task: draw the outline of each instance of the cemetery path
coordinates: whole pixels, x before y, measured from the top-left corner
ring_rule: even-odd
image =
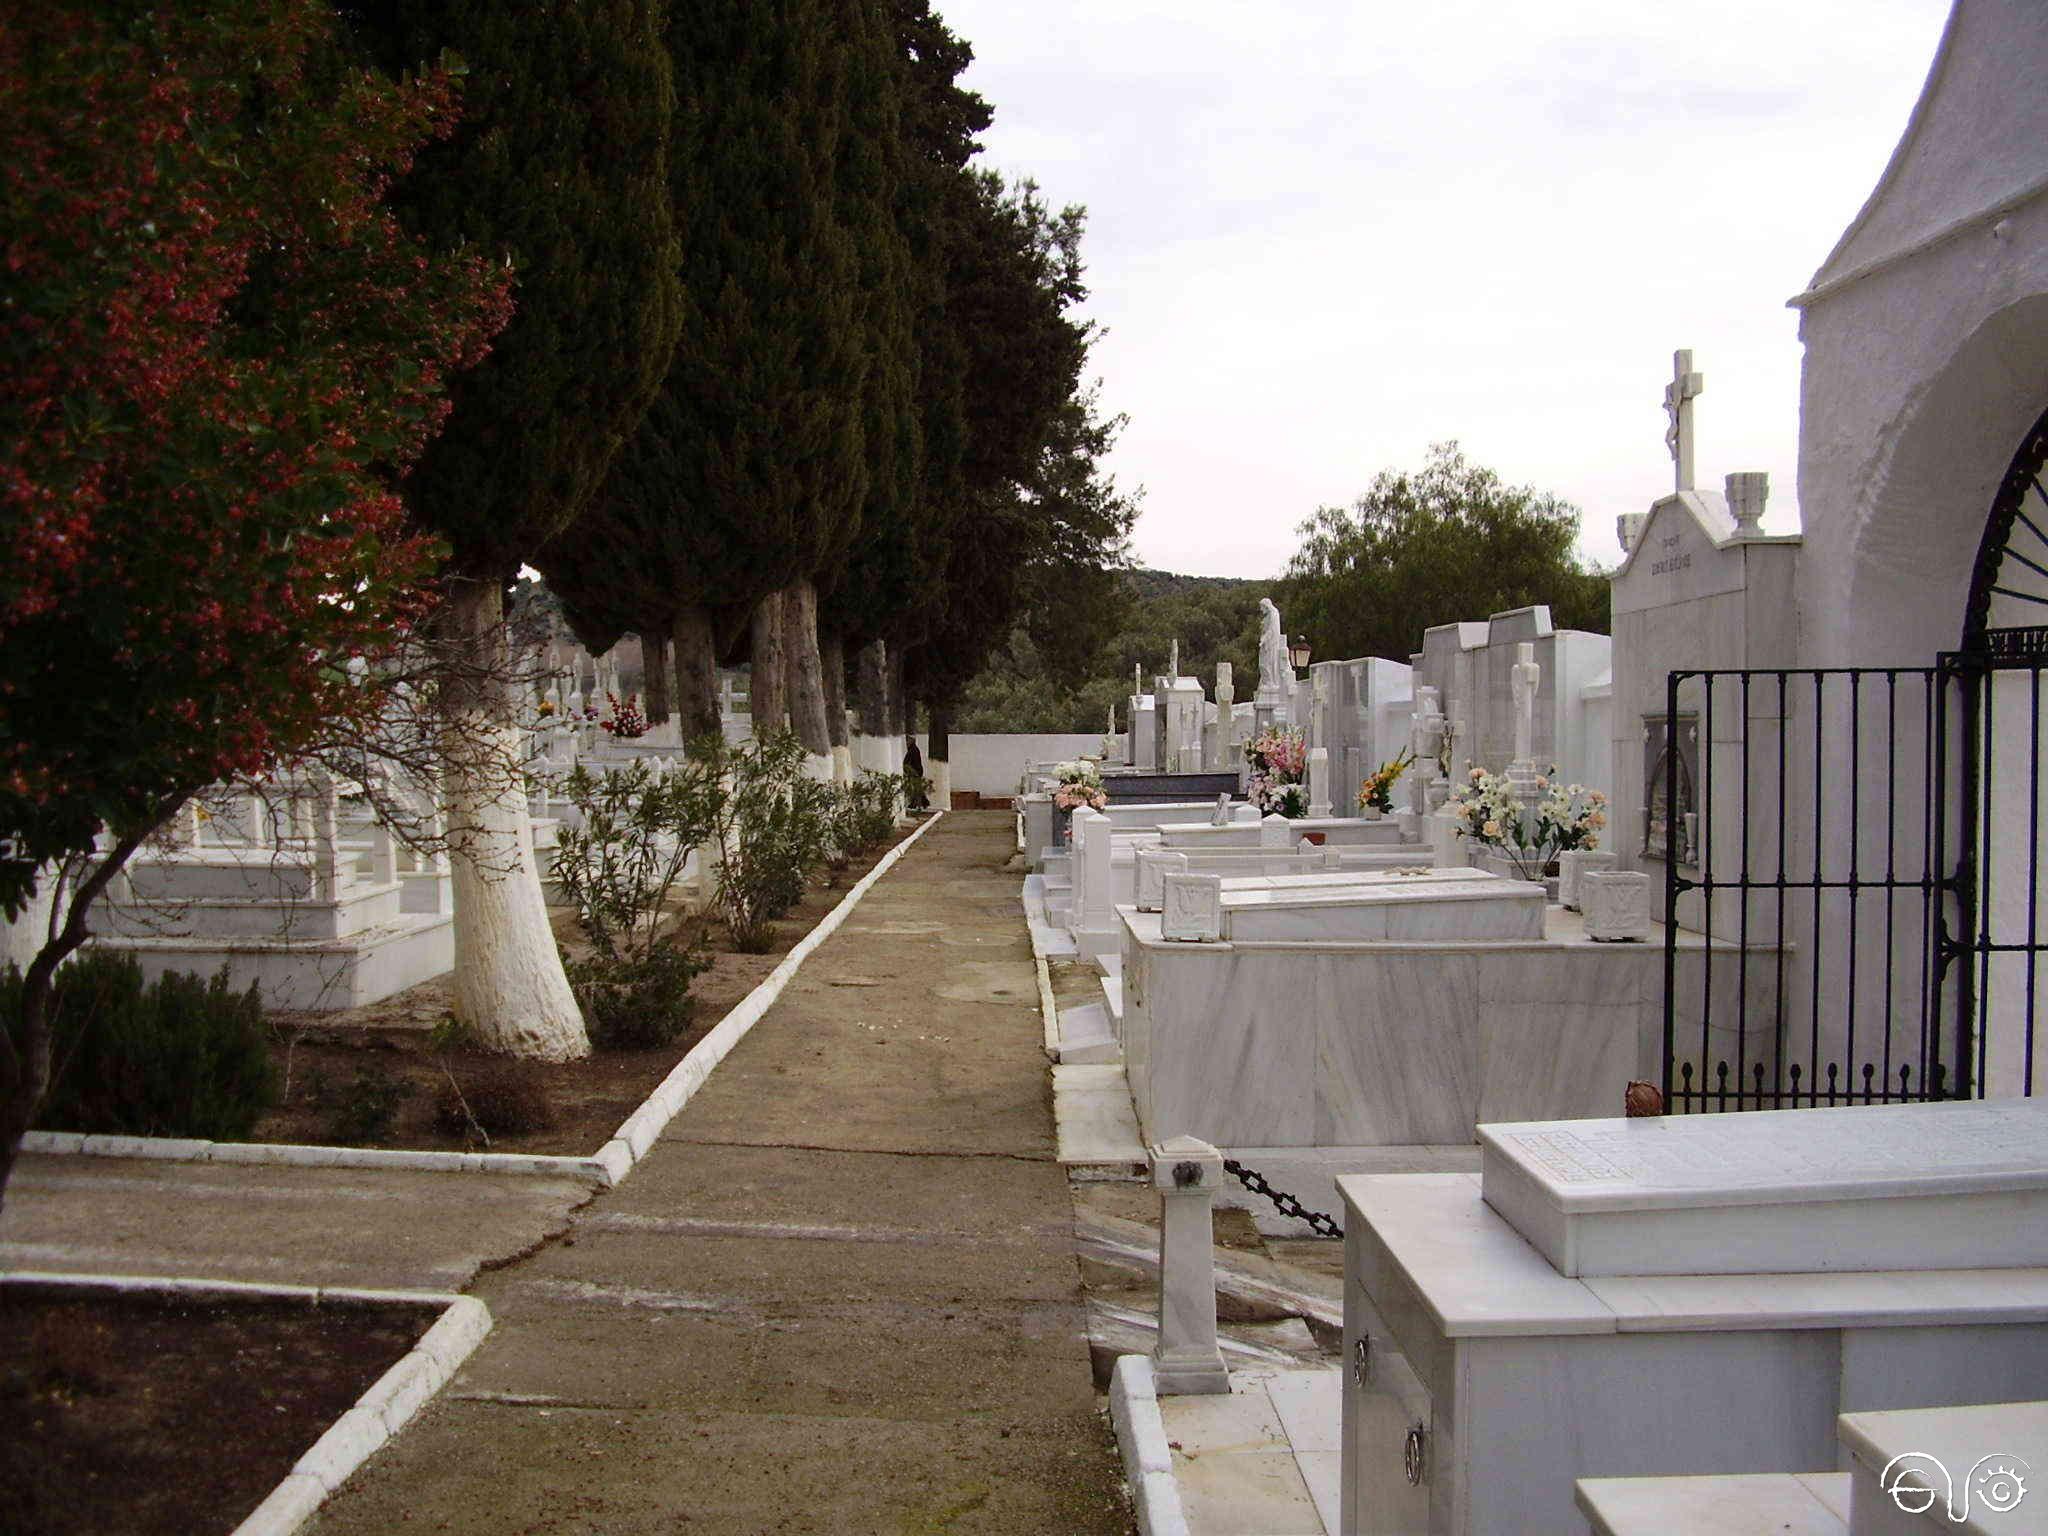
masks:
[[[450,1291],[468,1288],[483,1265],[510,1259],[562,1228],[568,1213],[591,1195],[582,1181],[502,1175],[41,1156],[29,1154],[18,1162],[0,1218],[0,1269],[211,1278],[261,1283]]]
[[[326,1535],[391,1531],[673,1533],[1049,1533],[1126,1536],[1131,1528],[1112,1437],[1093,1390],[1068,1185],[1057,1162],[1034,972],[1016,895],[1011,817],[996,812],[947,815],[873,890],[703,1088],[629,1180],[574,1215],[566,1234],[476,1285],[499,1324],[443,1396],[335,1497],[310,1529]]]

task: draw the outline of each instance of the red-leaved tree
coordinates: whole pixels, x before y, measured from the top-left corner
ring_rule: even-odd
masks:
[[[0,840],[0,909],[17,918],[63,860],[77,868],[24,979],[20,1016],[0,1027],[0,1193],[49,1076],[47,1008],[55,967],[87,937],[86,909],[142,841],[203,785],[290,756],[338,720],[380,709],[376,662],[421,618],[420,587],[439,551],[406,527],[401,478],[443,420],[449,375],[478,361],[510,315],[509,276],[483,256],[433,257],[405,234],[382,202],[388,182],[457,117],[456,69],[431,67],[401,82],[343,64],[326,0],[162,0],[156,4],[14,0],[0,17]]]

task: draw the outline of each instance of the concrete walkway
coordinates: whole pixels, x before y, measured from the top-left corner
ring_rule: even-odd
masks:
[[[1016,901],[1011,817],[1000,812],[948,815],[875,888],[705,1086],[627,1183],[574,1213],[566,1233],[476,1284],[499,1324],[441,1399],[331,1501],[311,1531],[698,1533],[1128,1533],[1113,1440],[1092,1388],[1067,1183],[1056,1160],[1034,972]]]

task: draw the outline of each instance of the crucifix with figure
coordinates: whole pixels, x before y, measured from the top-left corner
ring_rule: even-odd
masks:
[[[1673,379],[1665,390],[1664,407],[1671,422],[1664,437],[1675,464],[1675,489],[1681,491],[1694,489],[1694,438],[1692,402],[1704,389],[1703,375],[1692,370],[1692,351],[1687,349],[1674,352]]]

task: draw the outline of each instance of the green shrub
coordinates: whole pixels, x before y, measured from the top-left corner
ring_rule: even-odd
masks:
[[[830,837],[839,854],[834,867],[841,866],[852,856],[878,846],[894,833],[897,798],[904,792],[905,777],[867,769],[853,783],[836,788],[830,815]]]
[[[647,763],[637,762],[594,775],[579,766],[566,779],[562,790],[579,812],[580,825],[559,830],[552,872],[577,908],[580,925],[596,947],[605,955],[637,958],[656,948],[665,904],[693,849],[710,837],[722,793],[717,766],[699,759],[682,759],[660,776]]]
[[[51,1000],[52,1068],[50,1087],[34,1123],[39,1129],[228,1140],[245,1138],[278,1098],[278,1080],[269,1055],[259,992],[254,985],[239,995],[230,989],[225,968],[209,982],[185,973],[169,973],[146,987],[135,959],[115,952],[88,950],[56,973]],[[0,980],[0,1017],[17,1044],[22,984],[20,972],[11,966]]]
[[[565,969],[582,1011],[592,1045],[599,1050],[649,1049],[670,1044],[684,1033],[691,1016],[690,981],[710,964],[700,949],[658,944],[639,956],[595,954],[585,959],[565,959]]]
[[[773,944],[772,921],[796,907],[815,872],[825,863],[833,841],[831,818],[834,790],[805,774],[806,752],[794,734],[785,730],[735,749],[713,735],[691,744],[691,757],[707,766],[719,787],[712,827],[720,861],[716,899],[736,950],[763,953]]]

